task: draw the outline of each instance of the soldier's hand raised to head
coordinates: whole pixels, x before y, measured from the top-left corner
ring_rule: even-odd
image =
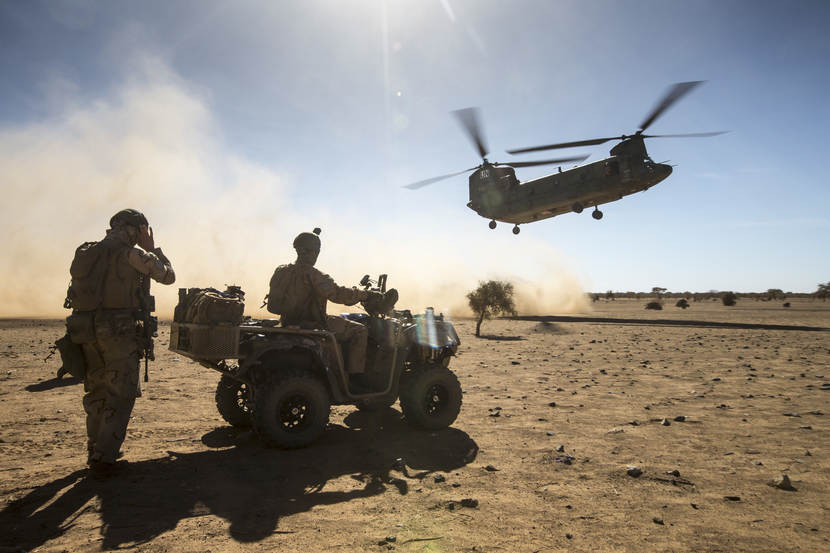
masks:
[[[139,228],[139,233],[137,243],[140,247],[146,251],[150,251],[154,249],[154,243],[153,232],[151,227],[147,225],[141,225]]]

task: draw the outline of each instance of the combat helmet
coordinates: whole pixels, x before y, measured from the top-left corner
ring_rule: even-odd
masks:
[[[306,232],[301,233],[293,240],[293,247],[297,250],[303,249],[305,250],[320,251],[321,243],[319,236],[321,232],[321,228],[315,228],[312,233]]]
[[[113,215],[109,222],[110,228],[115,228],[119,226],[128,226],[139,227],[143,225],[150,226],[145,216],[140,212],[134,209],[124,209]]]

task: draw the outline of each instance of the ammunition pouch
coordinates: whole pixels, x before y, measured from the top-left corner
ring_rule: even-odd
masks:
[[[70,315],[66,318],[67,335],[74,344],[81,344],[95,342],[95,335],[94,312],[88,311],[86,312],[77,312]]]
[[[87,368],[86,360],[81,346],[76,343],[71,339],[68,333],[55,342],[61,357],[62,363],[62,371],[67,372],[73,376],[80,379],[84,379]]]

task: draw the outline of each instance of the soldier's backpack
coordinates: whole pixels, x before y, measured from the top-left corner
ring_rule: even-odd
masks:
[[[285,291],[287,287],[287,278],[286,271],[281,271],[279,266],[275,271],[269,283],[269,292],[265,298],[267,311],[271,313],[281,315],[288,311],[289,298],[286,297]]]
[[[266,298],[266,307],[269,312],[274,314],[291,316],[299,311],[308,304],[311,298],[308,294],[304,297],[298,297],[297,291],[306,288],[310,288],[310,286],[299,286],[295,280],[302,277],[295,271],[283,269],[282,266],[276,269],[269,283],[269,292]]]
[[[71,281],[67,291],[67,296],[64,307],[80,311],[92,311],[101,306],[104,284],[110,264],[111,257],[117,250],[119,245],[111,241],[101,241],[99,242],[85,242],[77,248],[70,268]]]

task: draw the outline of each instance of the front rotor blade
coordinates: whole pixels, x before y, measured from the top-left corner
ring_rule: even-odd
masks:
[[[665,137],[707,137],[716,136],[720,135],[725,134],[730,131],[719,131],[715,132],[695,133],[672,134],[650,135],[640,135],[644,138]]]
[[[473,142],[481,158],[487,157],[488,149],[484,142],[483,135],[481,128],[478,108],[465,108],[453,112],[470,138]]]
[[[469,169],[431,178],[420,181],[403,186],[405,188],[415,190],[424,187],[430,184],[468,172],[476,169],[479,167],[474,167]]]
[[[666,94],[663,98],[646,118],[640,126],[640,130],[646,130],[658,117],[683,96],[704,81],[692,81],[690,82],[676,83]]]
[[[583,156],[577,156],[546,160],[541,160],[521,162],[516,162],[500,163],[500,165],[507,165],[515,168],[536,166],[541,165],[555,164],[571,162],[576,162],[578,163],[583,161],[589,157],[587,154]]]
[[[610,140],[618,139],[620,137],[608,137],[606,138],[601,138],[569,142],[533,147],[511,150],[507,150],[508,153],[515,154],[531,152],[565,148],[596,145],[604,143]]]

